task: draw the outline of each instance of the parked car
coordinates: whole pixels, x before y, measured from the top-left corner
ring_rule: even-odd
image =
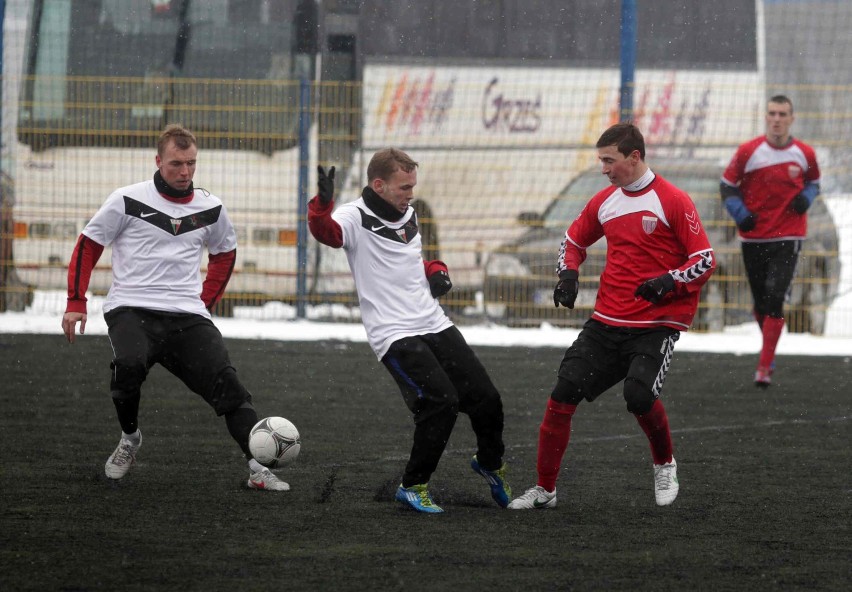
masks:
[[[588,319],[594,306],[599,280],[605,260],[606,240],[602,238],[588,249],[588,257],[580,269],[580,290],[574,310],[555,309],[552,298],[559,247],[566,229],[593,195],[608,185],[598,166],[580,174],[566,186],[542,213],[522,213],[517,221],[530,227],[516,240],[502,245],[490,254],[486,263],[483,289],[486,315],[489,320],[514,326],[537,326],[544,322],[559,326],[579,327]],[[719,194],[719,183],[725,164],[715,161],[650,159],[652,169],[688,193],[695,203],[717,258],[717,270],[704,287],[693,329],[719,332],[724,326],[752,322],[752,299],[743,264],[736,228],[725,210]],[[788,306],[788,329],[792,331],[809,331],[820,334],[824,331],[826,309],[838,291],[839,266],[837,229],[823,201],[818,198],[809,211],[809,236],[803,247]]]

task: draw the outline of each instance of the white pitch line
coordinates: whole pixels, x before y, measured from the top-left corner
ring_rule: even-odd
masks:
[[[688,434],[708,432],[718,432],[748,430],[789,425],[791,426],[848,422],[851,416],[838,416],[829,418],[809,419],[773,420],[749,424],[736,424],[690,427],[671,430],[672,434]],[[640,429],[635,433],[585,437],[571,437],[571,444],[587,444],[605,441],[628,440],[645,437]],[[337,463],[327,463],[320,466],[337,467],[361,466],[380,462],[399,462],[408,460],[408,455],[393,455],[377,459],[352,461]],[[444,454],[453,456],[471,455],[475,452],[472,448],[446,450]],[[507,450],[523,450],[537,447],[537,441],[526,444],[517,444],[505,446]]]

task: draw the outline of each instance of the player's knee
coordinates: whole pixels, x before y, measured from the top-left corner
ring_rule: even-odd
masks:
[[[414,419],[415,423],[423,422],[437,417],[450,418],[456,418],[459,413],[460,407],[458,395],[455,391],[449,391],[440,393],[431,393],[427,396],[421,398],[413,405]]]
[[[641,415],[650,411],[656,397],[648,386],[634,378],[629,377],[624,380],[623,395],[629,412],[634,414]]]
[[[558,377],[557,382],[551,394],[551,399],[560,403],[575,405],[579,404],[584,398],[583,390],[573,382],[562,377]]]
[[[130,401],[139,397],[140,395],[140,389],[130,390],[122,390],[113,388],[111,391],[111,396],[114,400],[121,401]]]
[[[235,370],[231,367],[227,367],[218,375],[215,381],[213,391],[209,401],[211,405],[219,416],[226,414],[239,408],[245,404],[251,404],[251,394],[245,387],[238,378]]]
[[[123,398],[122,393],[126,393],[128,398],[133,396],[140,391],[141,385],[145,381],[148,370],[143,360],[139,359],[125,359],[117,358],[111,362],[110,367],[112,371],[111,382],[110,388],[113,393],[113,398]],[[119,393],[118,397],[115,393]]]
[[[769,302],[763,307],[764,311],[763,313],[766,317],[781,318],[783,317],[783,299],[780,300]]]
[[[760,312],[766,316],[777,317],[783,316],[783,308],[786,297],[786,287],[781,287],[773,285],[768,285],[767,290],[760,307]]]

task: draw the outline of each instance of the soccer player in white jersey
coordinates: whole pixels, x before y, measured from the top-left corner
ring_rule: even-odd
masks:
[[[767,133],[743,144],[738,148],[721,179],[721,196],[729,213],[737,225],[742,244],[742,254],[754,302],[754,316],[762,332],[762,346],[754,378],[755,385],[762,388],[769,387],[775,367],[775,352],[785,323],[783,307],[794,276],[800,250],[807,233],[807,211],[819,193],[820,172],[813,148],[790,135],[790,128],[794,120],[792,101],[784,95],[776,95],[769,99],[765,118]]]
[[[334,209],[334,166],[327,173],[318,166],[318,195],[309,202],[308,225],[315,239],[329,246],[345,250],[359,297],[362,318],[370,346],[397,383],[414,420],[413,447],[395,498],[406,506],[424,513],[442,513],[429,494],[428,483],[438,464],[460,412],[468,414],[477,440],[477,452],[470,463],[473,470],[487,480],[494,500],[505,508],[512,495],[505,478],[502,401],[498,391],[475,354],[443,311],[437,299],[452,288],[446,264],[437,260],[423,260],[418,220],[411,203],[417,181],[417,163],[401,150],[390,148],[377,151],[367,167],[368,184],[359,199]]]
[[[567,230],[559,254],[553,304],[573,309],[579,288],[579,269],[586,257],[586,249],[604,236],[607,241],[606,263],[602,273],[594,310],[574,343],[566,350],[539,429],[537,464],[538,483],[508,505],[509,509],[555,508],[557,478],[570,436],[572,417],[583,399],[590,401],[623,380],[623,398],[649,441],[653,465],[656,505],[670,505],[678,495],[679,486],[668,419],[660,395],[680,332],[688,330],[697,309],[700,289],[716,268],[713,252],[694,204],[687,194],[652,171],[646,163],[644,137],[632,123],[618,123],[604,132],[596,144],[602,172],[612,185],[593,196]]]
[[[112,350],[110,390],[122,432],[118,446],[104,465],[107,478],[120,479],[127,474],[141,445],[138,412],[142,385],[151,367],[158,362],[199,395],[224,419],[228,430],[245,455],[249,469],[248,488],[285,492],[290,486],[251,457],[248,445],[249,432],[258,419],[250,394],[237,377],[221,335],[211,320],[210,310],[220,299],[231,275],[236,257],[236,233],[221,200],[207,191],[193,186],[198,146],[193,133],[178,124],[168,125],[159,138],[153,179],[115,190],[81,232],[68,268],[68,301],[61,325],[68,341],[74,343],[78,322],[80,334],[84,334],[87,317],[87,291],[92,271],[106,246],[111,246],[113,280],[103,308]],[[203,249],[208,251],[208,272],[202,285],[200,273]]]

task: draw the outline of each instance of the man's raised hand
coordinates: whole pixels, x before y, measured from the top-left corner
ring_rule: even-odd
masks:
[[[321,203],[325,205],[329,204],[333,200],[334,192],[334,185],[335,167],[333,166],[329,168],[327,175],[322,165],[317,165],[318,179],[317,183],[318,189],[318,196]]]

